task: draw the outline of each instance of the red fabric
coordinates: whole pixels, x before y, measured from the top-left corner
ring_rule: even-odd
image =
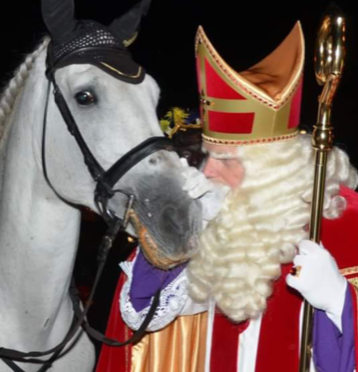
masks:
[[[268,301],[268,305],[267,310],[263,318],[258,349],[258,356],[256,366],[256,372],[262,372],[273,371],[277,372],[292,371],[298,371],[299,363],[299,315],[302,302],[302,298],[298,293],[287,286],[285,279],[292,265],[284,265],[282,269],[282,274],[275,286],[273,295]]]
[[[288,128],[295,128],[299,125],[301,108],[302,93],[303,81],[302,79],[295,94],[292,100],[291,104]]]
[[[282,277],[276,282],[273,295],[268,302],[268,307],[265,315],[263,319],[258,348],[258,359],[256,365],[256,372],[265,372],[269,371],[286,372],[289,365],[290,371],[298,370],[299,360],[299,342],[298,338],[299,332],[299,315],[302,299],[297,293],[287,287],[284,279],[293,265],[284,265],[282,271]],[[236,325],[229,321],[226,317],[216,314],[214,322],[212,347],[211,354],[211,372],[237,372],[237,367],[238,347],[239,335],[248,327],[249,321],[242,324]]]
[[[123,347],[111,347],[103,344],[96,370],[96,372],[130,372],[131,366],[131,347],[130,345]],[[119,304],[119,300],[120,292],[125,281],[125,275],[121,274],[113,299],[109,320],[107,327],[106,334],[107,337],[116,339],[119,341],[124,341],[130,337],[132,333],[123,321],[120,315]]]
[[[206,84],[207,94],[209,97],[221,99],[247,100],[241,95],[227,84],[217,73],[206,59],[205,62],[205,66]]]
[[[243,332],[248,326],[249,322],[247,321],[239,324],[235,324],[229,321],[225,315],[216,312],[215,317],[213,332],[210,367],[212,372],[235,372],[237,369],[238,346],[239,334]],[[229,354],[231,358],[227,358]]]
[[[247,134],[252,133],[253,126],[255,113],[227,113],[212,111],[208,111],[209,119],[209,129],[216,132],[223,133],[243,133]]]
[[[358,196],[354,191],[344,187],[341,190],[341,194],[347,200],[348,206],[342,217],[336,220],[324,220],[322,226],[322,242],[326,249],[330,251],[330,252],[336,260],[339,268],[347,268],[355,266],[358,266],[357,232],[358,230]]]

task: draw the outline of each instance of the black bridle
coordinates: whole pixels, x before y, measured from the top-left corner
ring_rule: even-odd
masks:
[[[113,218],[113,214],[107,209],[108,200],[117,192],[121,192],[126,195],[129,199],[135,197],[122,190],[112,190],[115,185],[129,170],[143,159],[160,150],[173,151],[175,150],[173,143],[169,138],[163,137],[152,137],[144,141],[128,152],[116,161],[106,172],[92,153],[85,141],[62,93],[55,79],[56,65],[54,65],[51,59],[51,45],[50,43],[47,61],[47,68],[46,75],[49,81],[49,86],[52,82],[54,98],[69,131],[76,141],[78,146],[81,151],[86,165],[93,179],[97,185],[95,191],[95,201],[98,209],[107,223]],[[96,48],[84,48],[76,50],[76,54],[80,54],[85,51]],[[45,174],[47,179],[50,184],[47,174]],[[66,59],[70,57],[66,55]],[[45,114],[45,122],[46,120],[46,112]]]
[[[53,362],[66,352],[65,348],[78,333],[81,327],[92,337],[110,346],[119,347],[138,342],[143,336],[159,304],[160,290],[156,292],[150,309],[140,328],[135,332],[131,338],[123,342],[105,337],[104,335],[90,327],[86,320],[86,316],[89,310],[109,252],[115,238],[120,230],[125,230],[128,222],[129,213],[135,201],[135,195],[129,193],[124,190],[114,189],[115,185],[131,168],[150,155],[160,150],[175,151],[173,142],[169,139],[164,137],[153,137],[144,141],[128,152],[115,162],[108,170],[104,170],[92,153],[85,141],[61,91],[55,79],[56,66],[51,62],[51,43],[48,52],[46,76],[49,82],[43,124],[42,157],[44,176],[49,185],[60,198],[64,200],[56,191],[49,178],[47,172],[45,151],[47,115],[50,92],[52,83],[55,101],[70,133],[74,137],[81,152],[88,170],[96,184],[94,198],[99,211],[108,225],[108,229],[101,242],[98,255],[98,267],[91,293],[82,311],[76,288],[73,279],[70,290],[70,295],[73,304],[74,316],[72,323],[64,339],[55,347],[43,352],[23,352],[16,350],[4,348],[0,348],[0,358],[15,372],[25,372],[13,362],[43,364],[37,372],[45,372],[51,367]],[[127,208],[123,218],[118,217],[115,212],[108,208],[108,201],[117,193],[123,193],[128,199]],[[39,359],[50,355],[47,360]],[[77,53],[82,52],[78,49]]]

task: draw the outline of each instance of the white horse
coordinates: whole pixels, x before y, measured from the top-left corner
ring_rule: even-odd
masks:
[[[96,210],[93,198],[95,183],[89,173],[77,144],[69,133],[51,94],[47,113],[46,158],[48,176],[57,193],[53,191],[45,180],[41,155],[43,122],[48,82],[45,76],[46,48],[50,40],[46,39],[22,64],[4,92],[0,104],[0,300],[0,346],[25,351],[42,351],[54,347],[64,338],[73,318],[72,306],[68,293],[79,237],[80,211],[72,205],[83,205]],[[92,65],[70,65],[55,72],[57,81],[88,145],[103,168],[107,169],[126,152],[147,138],[162,135],[157,121],[155,108],[158,100],[159,90],[154,80],[147,74],[142,84],[128,84],[113,77]],[[122,188],[127,188],[146,200],[149,209],[138,210],[139,217],[155,226],[152,232],[154,238],[170,256],[187,254],[194,245],[200,223],[200,209],[196,203],[191,201],[181,189],[182,182],[180,162],[175,154],[160,151],[148,157],[130,171],[120,182]],[[60,372],[91,372],[95,363],[93,346],[84,333],[73,348],[64,356],[54,363],[52,370]],[[81,106],[81,96],[89,92],[96,96],[93,105]],[[24,371],[37,371],[40,366],[20,363]],[[9,372],[9,368],[0,359],[0,372]],[[185,239],[191,243],[189,248],[181,243]]]

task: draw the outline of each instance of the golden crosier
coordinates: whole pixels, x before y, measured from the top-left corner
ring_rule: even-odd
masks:
[[[315,159],[314,186],[312,200],[310,239],[318,243],[320,242],[323,205],[325,186],[326,170],[328,153],[333,148],[333,128],[331,122],[331,118],[332,102],[341,79],[344,64],[345,50],[345,19],[342,15],[339,9],[335,7],[331,9],[324,18],[317,38],[315,60],[316,78],[319,85],[324,85],[323,90],[319,98],[319,105],[317,123],[314,127],[312,138],[312,146],[315,150]],[[310,366],[312,342],[313,309],[305,300],[304,309],[304,315],[302,327],[301,351],[300,360],[300,372],[309,372]]]

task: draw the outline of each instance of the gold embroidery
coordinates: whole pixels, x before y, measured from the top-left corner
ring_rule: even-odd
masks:
[[[299,133],[297,130],[295,133],[287,135],[283,135],[278,137],[267,138],[263,138],[254,140],[234,140],[222,139],[212,138],[202,134],[203,141],[208,143],[215,144],[220,144],[228,146],[249,145],[263,143],[270,143],[280,141],[289,140],[295,138]]]
[[[142,69],[140,66],[136,75],[129,75],[121,72],[110,65],[103,62],[101,62],[101,64],[113,71],[119,74],[119,75],[128,77],[133,78],[138,78],[140,76]]]
[[[358,288],[358,277],[353,278],[347,280],[350,282],[357,290]]]
[[[340,270],[340,273],[344,276],[356,274],[358,274],[358,266],[356,266],[352,267],[343,269]]]

